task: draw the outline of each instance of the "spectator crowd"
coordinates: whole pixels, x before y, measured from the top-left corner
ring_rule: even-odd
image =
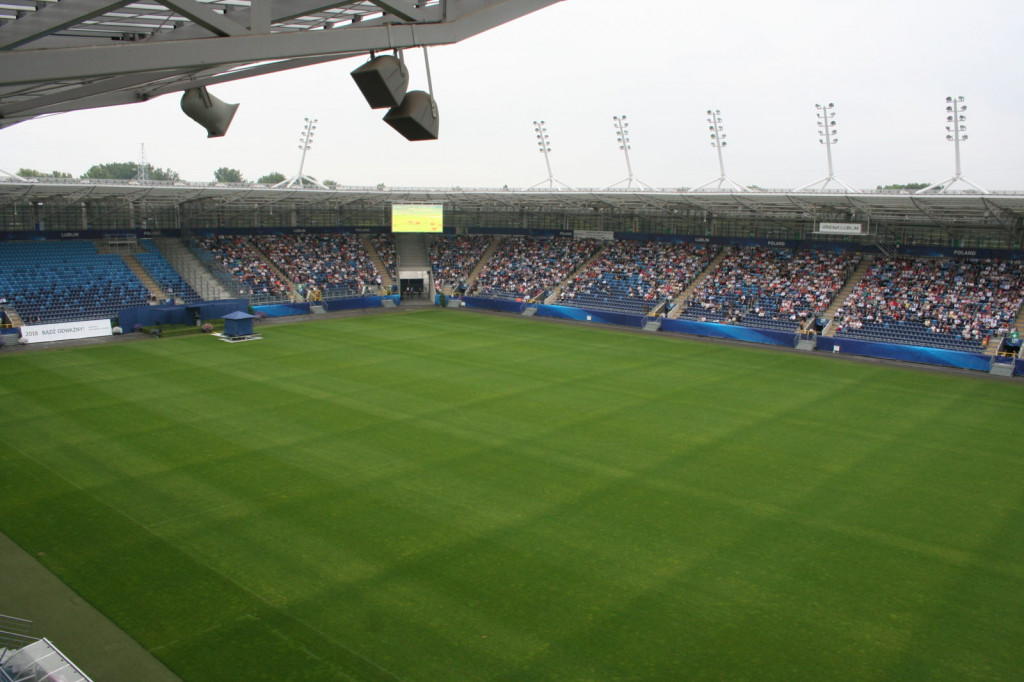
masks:
[[[321,297],[354,295],[366,293],[374,286],[379,286],[381,282],[376,266],[364,248],[358,235],[335,233],[301,233],[284,235],[265,235],[253,237],[255,244],[299,289],[298,296],[307,297],[313,292],[318,292]]]
[[[471,293],[484,296],[494,296],[532,300],[548,293],[596,253],[601,243],[592,239],[576,239],[563,237],[541,238],[526,236],[511,236],[505,238],[488,260],[473,286]]]
[[[976,347],[986,344],[990,337],[1006,334],[1012,329],[1024,295],[1024,262],[1019,260],[991,259],[938,259],[898,257],[880,259],[872,266],[834,315],[837,333],[856,336],[860,332],[874,332],[898,337],[901,331],[925,331],[939,341],[943,336],[966,342]]]
[[[198,238],[197,245],[201,250],[209,252],[213,257],[215,262],[240,282],[240,295],[253,295],[276,296],[286,293],[287,288],[265,260],[251,245],[248,237],[229,235],[216,235]]]
[[[586,307],[608,308],[630,312],[646,313],[667,300],[671,300],[681,293],[718,253],[718,247],[698,244],[616,240],[605,242],[599,256],[569,280],[559,293],[559,304]]]
[[[435,288],[439,292],[443,291],[445,286],[450,286],[453,292],[463,290],[466,282],[472,270],[482,257],[491,241],[487,235],[459,235],[454,237],[438,236],[430,242],[429,252]]]
[[[827,251],[780,249],[761,247],[743,247],[728,255],[689,297],[682,317],[699,321],[722,322],[796,330],[804,320],[824,313],[860,260],[860,254]]]

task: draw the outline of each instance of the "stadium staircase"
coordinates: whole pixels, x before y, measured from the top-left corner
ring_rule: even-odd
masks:
[[[700,275],[693,280],[681,293],[674,298],[672,302],[674,306],[667,318],[674,319],[678,319],[684,311],[684,303],[691,295],[731,252],[728,248],[723,248],[720,252],[707,266]]]
[[[991,363],[989,371],[990,375],[1011,377],[1014,375],[1015,365],[1012,359],[1009,361],[997,361],[995,360]]]
[[[425,235],[413,233],[405,234],[400,233],[395,235],[396,259],[402,269],[430,270],[430,261],[426,244]]]
[[[159,300],[165,299],[167,295],[139,262],[134,254],[122,254],[121,257],[125,262],[128,267],[145,286],[152,296]]]
[[[24,326],[24,322],[19,313],[12,307],[5,307],[4,309],[12,327],[19,327]]]
[[[822,334],[826,336],[833,336],[835,332],[831,322],[836,312],[843,304],[847,298],[855,289],[869,269],[874,263],[874,257],[870,255],[864,257],[855,269],[851,274],[847,281],[834,298],[830,306],[821,317],[821,318],[831,321]]]
[[[546,304],[557,304],[558,298],[565,286],[570,282],[581,272],[588,268],[601,257],[606,247],[602,245],[595,253],[592,257],[584,262],[572,272],[568,274],[564,280],[557,286],[553,289],[551,294],[543,302]]]
[[[159,238],[154,240],[157,248],[168,262],[203,300],[218,300],[236,297],[237,292],[230,292],[211,274],[209,270],[181,240],[170,238]]]
[[[284,287],[289,292],[296,292],[297,288],[295,283],[289,279],[286,275],[268,255],[251,240],[247,240],[249,246],[278,278]]]
[[[471,270],[466,280],[467,287],[471,289],[476,280],[486,265],[489,260],[497,249],[501,241],[500,238],[491,237],[491,242],[482,255],[479,260]]]
[[[814,351],[816,347],[815,337],[812,335],[808,335],[804,336],[800,336],[797,341],[795,348],[798,350],[810,351]]]
[[[1014,327],[1019,330],[1021,330],[1024,323],[1024,307],[1023,305],[1017,316],[1014,323]]]
[[[373,242],[372,235],[363,233],[360,237],[362,245],[365,251],[369,256],[381,277],[382,284],[389,292],[395,283],[377,250]]]

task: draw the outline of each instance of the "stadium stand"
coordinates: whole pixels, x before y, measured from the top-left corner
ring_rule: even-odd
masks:
[[[719,248],[706,245],[657,242],[623,241],[607,242],[598,257],[570,279],[558,295],[558,304],[633,314],[646,314],[665,304],[683,291],[717,254]]]
[[[596,253],[601,245],[597,240],[554,237],[547,239],[523,236],[511,236],[505,238],[485,265],[469,291],[476,296],[516,300],[532,300],[547,294]]]
[[[824,312],[859,262],[860,254],[842,252],[744,247],[725,257],[691,294],[680,318],[699,321],[721,322],[794,332],[806,320]]]
[[[490,242],[490,237],[482,235],[461,235],[452,237],[440,236],[432,240],[429,247],[429,252],[433,276],[436,290],[440,292],[449,286],[453,292],[464,287],[474,266],[480,261]]]
[[[1024,263],[1018,260],[984,259],[939,259],[899,257],[880,259],[872,266],[834,315],[835,336],[885,342],[939,347],[952,350],[979,351],[987,345],[990,338],[1008,334],[1014,326],[1024,295]]]
[[[287,288],[263,257],[251,246],[247,237],[230,235],[215,235],[208,237],[201,237],[196,240],[194,247],[212,257],[212,261],[231,274],[238,284],[238,294],[245,295],[281,296],[287,293]],[[205,262],[210,258],[203,258]]]
[[[390,234],[377,234],[372,236],[372,244],[378,255],[387,273],[392,280],[396,279],[397,275],[396,266],[397,261],[394,237]]]
[[[364,248],[358,236],[352,234],[301,233],[297,234],[259,236],[251,238],[255,246],[262,251],[285,276],[299,287],[299,293],[305,297],[311,292],[318,292],[318,297],[327,298],[355,296],[367,293],[370,287],[380,285],[380,277],[376,267]]]
[[[145,270],[169,297],[179,299],[185,303],[193,303],[201,300],[201,298],[186,281],[170,264],[159,250],[151,239],[143,239],[139,242],[143,252],[133,254],[135,258]]]
[[[147,304],[149,292],[120,256],[113,254],[100,254],[93,242],[82,240],[70,241],[8,242],[0,243],[0,261],[4,266],[0,271],[0,298],[6,299],[7,305],[15,310],[25,324],[41,324],[80,320],[114,318],[119,309]]]

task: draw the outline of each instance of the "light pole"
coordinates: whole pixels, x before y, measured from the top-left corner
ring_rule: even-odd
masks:
[[[304,129],[299,140],[298,148],[302,151],[297,174],[290,179],[274,185],[275,188],[282,187],[287,188],[294,187],[303,188],[307,183],[321,189],[327,189],[327,187],[314,179],[303,174],[305,158],[308,151],[311,147],[312,141],[316,127],[317,119],[307,117],[303,119],[305,123]]]
[[[724,131],[720,109],[709,109],[706,113],[710,131],[711,145],[717,152],[720,171],[720,176],[689,191],[699,191],[712,184],[716,184],[716,189],[721,189],[723,183],[727,182],[739,191],[750,191],[747,187],[739,184],[727,177],[724,166],[723,148],[727,146],[726,135]]]
[[[948,191],[956,182],[961,181],[984,194],[988,194],[988,191],[972,182],[963,176],[961,170],[961,160],[960,143],[967,140],[966,127],[966,107],[963,96],[946,96],[947,132],[946,140],[954,143],[955,166],[953,177],[917,191],[917,195],[937,188],[940,193]]]
[[[636,178],[633,174],[629,153],[631,149],[628,130],[629,124],[625,115],[617,116],[612,116],[620,151],[623,151],[627,170],[627,178],[605,188],[609,189],[626,182],[626,189],[630,189],[635,181],[640,187],[651,190],[650,186]]]
[[[794,191],[807,190],[820,184],[819,190],[823,190],[833,181],[841,185],[850,192],[859,192],[834,175],[831,146],[838,142],[835,117],[835,106],[832,102],[826,105],[816,104],[819,141],[826,149],[828,175],[823,178],[804,186],[798,188]]]
[[[547,179],[539,182],[526,189],[533,189],[546,182],[549,189],[555,189],[555,184],[560,185],[566,189],[572,190],[573,188],[554,178],[550,161],[549,155],[551,151],[550,138],[547,132],[546,123],[544,120],[536,121],[533,122],[538,143],[539,151],[543,154],[548,174]]]

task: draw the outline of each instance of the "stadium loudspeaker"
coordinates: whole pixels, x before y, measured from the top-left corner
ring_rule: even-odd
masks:
[[[398,106],[402,101],[407,91],[409,80],[409,73],[403,62],[395,56],[383,55],[373,59],[351,72],[352,77],[372,109],[391,108]]]
[[[439,125],[439,119],[436,102],[427,92],[417,90],[407,93],[400,105],[389,110],[382,119],[410,141],[433,140],[438,139]]]
[[[208,137],[219,137],[225,135],[240,104],[228,104],[210,94],[204,87],[186,89],[182,96],[180,104],[183,112],[202,126],[208,131]]]

